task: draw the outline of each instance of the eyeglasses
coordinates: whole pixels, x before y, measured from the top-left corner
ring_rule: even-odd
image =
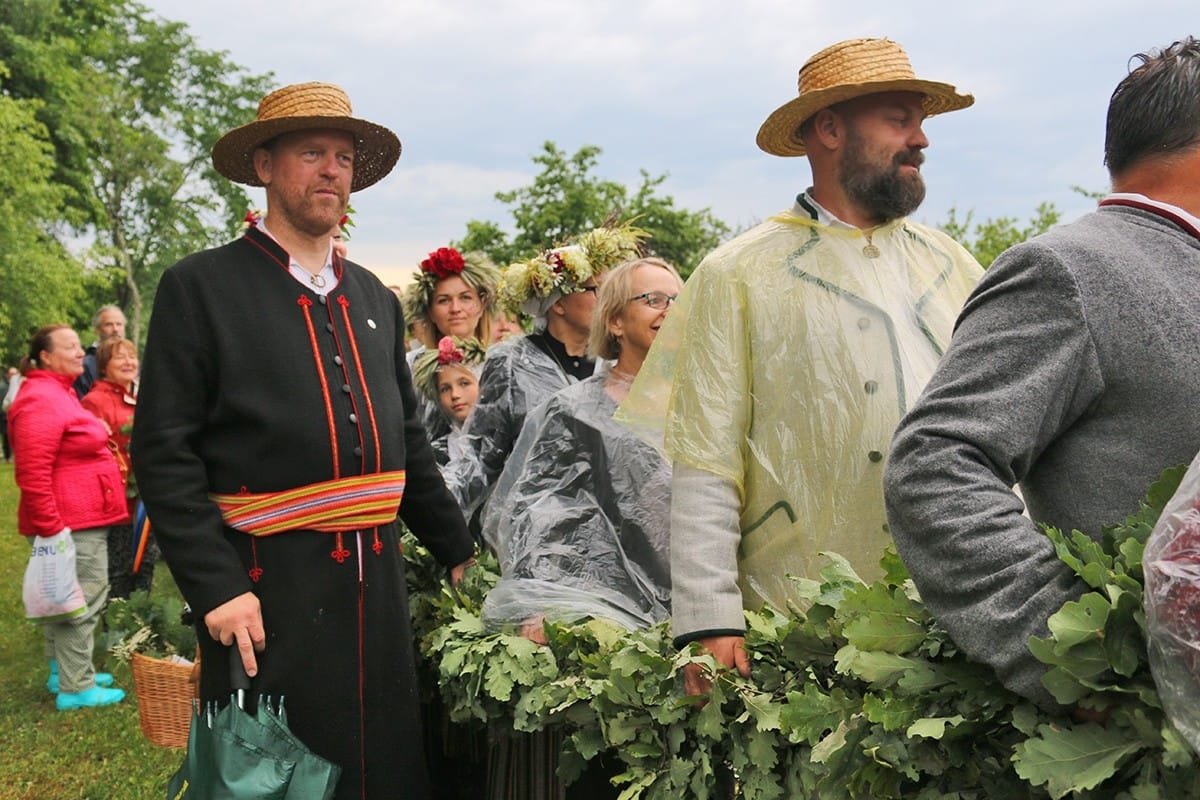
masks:
[[[653,309],[659,310],[667,308],[677,300],[678,295],[673,295],[658,291],[653,291],[640,294],[629,299],[629,303],[639,300],[643,300],[647,306]]]

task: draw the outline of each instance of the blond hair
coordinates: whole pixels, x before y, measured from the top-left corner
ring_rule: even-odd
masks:
[[[621,263],[606,275],[599,289],[588,341],[588,353],[598,359],[616,359],[620,350],[619,342],[609,329],[609,325],[626,307],[633,291],[634,273],[640,267],[656,267],[666,270],[682,285],[682,280],[674,267],[659,257],[642,257]]]

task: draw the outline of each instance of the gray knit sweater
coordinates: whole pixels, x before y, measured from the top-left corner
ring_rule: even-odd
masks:
[[[1110,205],[1006,252],[995,262],[964,307],[949,349],[921,398],[899,425],[885,476],[885,495],[891,532],[925,602],[968,656],[992,664],[1005,686],[1047,705],[1053,702],[1039,681],[1045,669],[1029,654],[1028,638],[1046,635],[1047,617],[1086,589],[1057,558],[1049,541],[1022,512],[1022,502],[1010,487],[1019,482],[1031,519],[1098,537],[1103,525],[1124,520],[1164,468],[1192,460],[1200,446],[1200,239],[1152,212]]]

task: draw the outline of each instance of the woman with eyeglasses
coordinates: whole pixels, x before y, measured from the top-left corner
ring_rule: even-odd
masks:
[[[484,623],[492,630],[512,630],[545,645],[544,619],[572,622],[588,617],[607,620],[628,629],[644,628],[668,617],[670,606],[669,540],[670,466],[658,451],[612,419],[619,402],[626,395],[682,285],[676,270],[659,258],[642,258],[622,263],[607,274],[597,294],[589,338],[589,353],[609,368],[559,391],[528,414],[520,435],[483,513],[483,537],[498,555],[503,577],[488,593],[483,608]],[[535,736],[498,744],[489,758],[517,775],[526,770],[553,775],[555,765],[540,762],[537,753],[557,754],[558,747]],[[556,796],[585,799],[617,797],[609,778],[620,771],[619,758],[604,752],[590,761],[579,779]]]
[[[658,258],[643,258],[617,266],[600,288],[589,346],[598,359],[616,359],[607,371],[560,391],[530,414],[484,515],[484,539],[498,554],[503,578],[488,594],[483,607],[484,622],[494,629],[513,627],[532,640],[545,644],[542,619],[573,621],[585,617],[605,618],[629,629],[647,627],[669,615],[668,533],[670,468],[658,451],[611,418],[625,396],[682,285],[676,270]]]
[[[138,499],[136,483],[132,474],[129,447],[136,404],[139,363],[136,345],[128,339],[105,339],[99,344],[96,354],[98,379],[81,401],[82,405],[105,423],[109,434],[109,448],[114,454],[125,481],[126,500],[131,520],[135,519]],[[134,590],[150,591],[159,551],[152,534],[146,545],[138,573],[134,573],[132,548],[133,526],[132,522],[111,526],[108,536],[109,599],[128,598]]]
[[[533,319],[533,331],[527,335],[511,337],[489,349],[480,380],[480,395],[462,433],[463,454],[445,467],[443,477],[469,517],[482,507],[509,457],[528,411],[561,389],[594,375],[597,362],[586,350],[598,291],[607,270],[628,259],[639,257],[644,232],[629,225],[616,227],[601,227],[581,236],[576,244],[545,251],[527,261],[515,263],[504,270],[498,291],[498,304],[516,316],[522,314]]]

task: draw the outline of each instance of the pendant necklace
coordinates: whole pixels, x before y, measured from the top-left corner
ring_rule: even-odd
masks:
[[[879,249],[872,242],[873,229],[869,231],[864,231],[864,236],[866,240],[866,243],[862,249],[863,254],[868,258],[873,259],[878,258],[881,254]]]
[[[310,274],[309,279],[311,284],[318,289],[326,287],[327,280],[320,274]]]

